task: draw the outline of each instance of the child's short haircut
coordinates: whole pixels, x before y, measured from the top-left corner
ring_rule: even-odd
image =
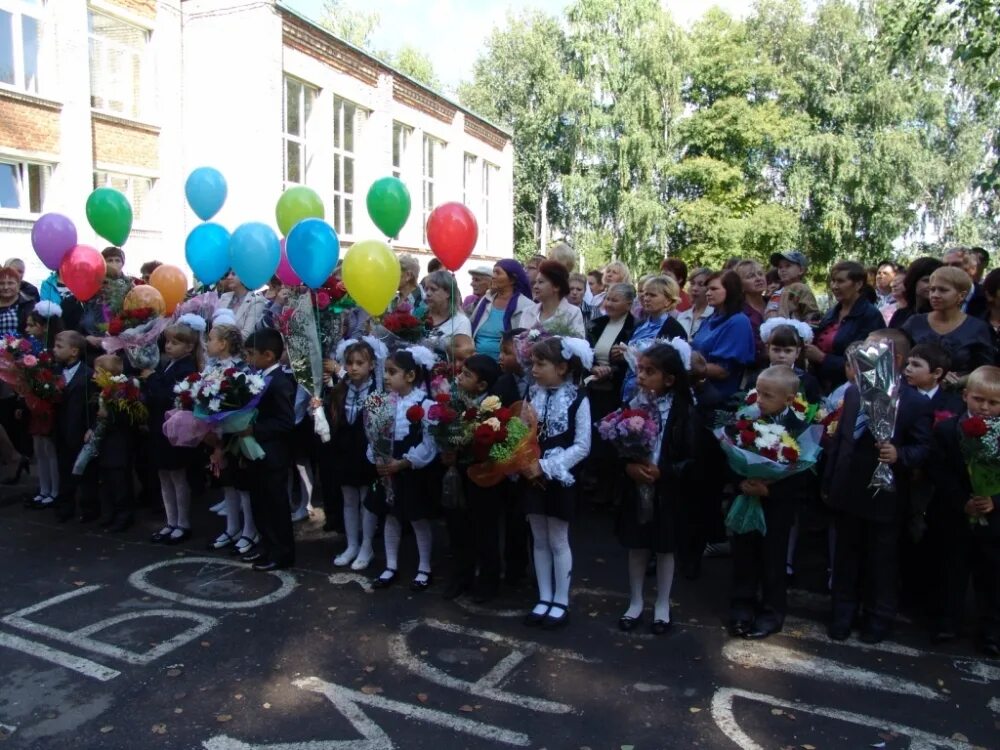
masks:
[[[765,380],[776,384],[783,388],[789,394],[793,394],[797,393],[800,385],[799,378],[796,374],[790,367],[783,365],[777,365],[766,368],[758,376],[758,381]]]
[[[975,370],[968,376],[965,390],[966,392],[975,390],[981,392],[992,395],[1000,394],[1000,367],[992,366],[981,366]]]
[[[526,332],[527,329],[521,328],[516,328],[503,332],[501,338],[501,346],[512,344],[515,338],[521,334]]]
[[[78,331],[70,329],[60,333],[56,338],[66,341],[70,348],[76,348],[78,351],[78,357],[83,358],[86,351],[87,342],[85,336]]]
[[[97,357],[94,361],[94,368],[103,370],[108,373],[115,376],[122,375],[124,371],[123,362],[118,356],[108,354]]]
[[[885,328],[870,333],[866,340],[869,341],[890,341],[893,345],[895,356],[904,360],[910,356],[911,343],[909,337],[902,331],[898,329]]]
[[[281,335],[277,330],[266,328],[251,333],[247,338],[245,345],[246,349],[252,349],[258,352],[269,352],[273,353],[276,361],[280,360],[284,352],[284,343]]]
[[[913,347],[909,354],[909,358],[914,359],[920,359],[926,362],[931,372],[939,369],[942,370],[942,377],[948,373],[951,365],[951,361],[950,356],[946,350],[938,344],[930,343],[924,343]]]
[[[480,380],[486,383],[488,389],[492,388],[502,373],[499,364],[493,359],[487,355],[479,354],[474,354],[466,359],[464,363],[464,367],[474,374]]]
[[[121,248],[113,246],[108,246],[102,252],[102,257],[106,260],[113,258],[119,258],[124,265],[125,261],[124,251]]]

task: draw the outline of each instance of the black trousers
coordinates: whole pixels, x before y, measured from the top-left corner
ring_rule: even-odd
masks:
[[[99,493],[101,517],[106,520],[118,520],[131,519],[133,512],[132,467],[99,468]]]
[[[834,623],[850,626],[862,603],[871,624],[888,628],[896,616],[898,599],[898,541],[900,529],[898,521],[871,521],[850,513],[839,512],[833,520],[836,533],[836,548],[834,557],[832,602]]]
[[[733,535],[731,542],[733,570],[730,618],[735,621],[753,621],[758,628],[776,628],[782,626],[787,608],[787,587],[785,567],[790,530],[794,521],[796,505],[792,499],[764,497],[762,501],[766,525],[766,535],[757,532]]]
[[[325,529],[332,530],[344,531],[343,511],[343,496],[340,482],[337,476],[336,461],[330,448],[333,443],[321,444],[318,450],[318,456],[317,469],[325,518]]]
[[[1000,539],[989,537],[958,525],[968,523],[962,516],[954,525],[948,537],[937,540],[935,565],[941,565],[937,572],[937,606],[934,613],[937,627],[942,630],[959,631],[962,620],[970,578],[975,592],[978,618],[983,638],[1000,643]]]
[[[83,517],[98,517],[100,510],[98,491],[98,464],[95,459],[89,463],[83,475],[74,475],[72,470],[81,446],[75,447],[58,442],[56,446],[60,485],[60,490],[54,506],[57,517],[67,519],[77,514]]]
[[[527,484],[521,480],[514,482],[505,482],[500,485],[505,488],[504,508],[502,516],[504,525],[503,560],[504,577],[509,582],[518,582],[528,574],[529,554],[529,527],[521,502],[521,496]]]
[[[464,509],[447,511],[446,515],[455,567],[454,578],[472,582],[478,569],[480,584],[498,584],[501,571],[500,536],[500,525],[507,490],[505,481],[496,487],[481,488],[466,479],[463,483],[466,505]]]
[[[262,536],[262,550],[267,560],[283,565],[293,565],[295,561],[295,543],[287,487],[288,466],[273,465],[257,467],[250,463],[250,497],[255,523]]]

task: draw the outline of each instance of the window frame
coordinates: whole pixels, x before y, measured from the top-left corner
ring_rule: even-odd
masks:
[[[447,142],[424,131],[422,141],[422,164],[421,168],[423,245],[428,245],[427,239],[426,226],[428,218],[434,207],[434,188],[437,183],[437,166],[443,153],[447,147]],[[431,174],[428,174],[428,162],[431,167]],[[437,145],[437,153],[433,152]],[[429,153],[431,158],[427,159]]]
[[[92,181],[95,189],[99,187],[109,187],[117,189],[126,196],[133,211],[133,226],[138,229],[149,228],[158,229],[156,222],[159,218],[158,208],[156,204],[156,189],[160,178],[150,175],[123,171],[113,168],[105,168],[96,165],[92,170]],[[135,180],[145,180],[149,183],[145,198],[141,203],[136,200],[135,185]],[[126,180],[127,189],[123,191],[110,182],[112,177]],[[99,182],[97,178],[100,173],[106,176],[104,182]]]
[[[152,30],[100,8],[88,6],[88,27],[87,31],[89,72],[90,76],[90,105],[92,110],[112,116],[132,120],[141,121],[149,118],[150,113],[147,95],[148,83],[144,83],[148,77],[153,77],[150,53]],[[114,101],[105,96],[101,106],[95,104],[94,78],[95,72],[95,58],[93,48],[95,41],[101,44],[99,59],[106,72],[109,59],[108,49],[132,55],[138,66],[138,80],[128,94],[128,99],[121,101],[132,105],[131,109],[126,106],[120,111],[107,105]],[[91,30],[91,19],[95,15],[100,16],[136,30],[143,35],[142,49],[136,50],[128,45],[102,35]]]
[[[285,73],[283,77],[282,94],[282,139],[283,189],[298,185],[308,185],[309,159],[309,123],[320,89],[299,78]],[[289,133],[288,118],[288,94],[289,82],[294,82],[300,87],[297,104],[300,134]],[[299,147],[299,181],[289,181],[289,166],[288,149],[289,143],[296,143]],[[307,93],[310,95],[307,102]]]
[[[368,118],[368,110],[356,102],[340,95],[333,93],[333,137],[331,147],[333,162],[332,196],[333,214],[332,225],[340,237],[353,237],[357,227],[358,163],[360,130]],[[349,163],[352,177],[350,191],[346,187],[346,178]],[[351,148],[347,147],[347,132],[350,132]],[[349,123],[347,115],[348,108],[353,111]]]
[[[403,180],[404,176],[407,172],[407,159],[409,147],[410,147],[415,129],[407,124],[397,120],[393,120],[392,167],[392,175],[398,179]],[[397,161],[397,151],[398,153],[398,164]]]
[[[52,177],[52,164],[47,162],[30,160],[19,157],[0,154],[0,164],[15,167],[15,189],[17,193],[20,205],[16,208],[4,207],[0,206],[0,217],[17,218],[37,217],[44,213],[46,196],[48,184]],[[32,179],[30,171],[33,166],[43,170],[40,174],[41,188],[39,196],[39,204],[37,212],[31,209]],[[26,201],[28,207],[23,207]]]
[[[20,0],[0,0],[0,10],[11,14],[11,51],[13,59],[13,71],[14,81],[10,83],[0,80],[0,89],[12,90],[29,94],[38,95],[42,93],[42,85],[43,55],[41,41],[45,28],[48,5],[47,0],[40,0],[40,5],[34,6]],[[39,42],[35,64],[36,68],[34,83],[34,87],[30,88],[26,85],[24,60],[24,28],[23,21],[24,15],[33,18],[39,26]]]

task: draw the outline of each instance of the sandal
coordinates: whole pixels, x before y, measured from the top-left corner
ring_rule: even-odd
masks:
[[[208,550],[221,550],[236,544],[237,538],[228,534],[227,532],[222,532],[218,537],[207,545]]]
[[[541,613],[535,613],[533,610],[527,614],[523,620],[523,624],[530,627],[540,626],[547,616],[549,609],[553,606],[551,602],[543,601],[539,601],[535,606],[541,606],[545,607],[545,612]]]
[[[372,589],[381,589],[386,588],[393,584],[397,577],[397,573],[396,569],[386,568],[383,574],[373,580],[372,585]],[[385,577],[385,573],[389,573],[389,577]]]
[[[422,575],[426,577],[422,581],[415,578],[411,583],[410,587],[411,591],[418,592],[426,591],[432,585],[432,575],[430,572],[418,570],[417,576]]]

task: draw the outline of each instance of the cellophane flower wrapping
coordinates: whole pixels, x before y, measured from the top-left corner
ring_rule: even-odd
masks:
[[[855,382],[860,394],[861,406],[868,418],[868,428],[876,442],[888,442],[894,434],[899,398],[900,375],[896,369],[893,345],[891,341],[868,342],[852,353],[850,359],[855,375]],[[895,483],[891,465],[879,462],[868,486],[874,489],[894,490]]]
[[[750,434],[739,436],[749,431],[737,422],[735,438],[733,428],[716,428],[714,432],[731,470],[741,477],[751,479],[780,480],[812,468],[818,459],[822,449],[821,442],[824,429],[822,425],[811,425],[794,439],[796,455],[794,460],[778,457],[772,458],[757,451],[771,450],[772,437],[768,436],[761,437],[757,430],[751,441]],[[755,531],[766,534],[766,524],[760,498],[740,494],[734,501],[725,521],[727,528],[737,534],[749,533]],[[783,434],[774,433],[779,444],[791,448]],[[764,448],[756,445],[758,440],[767,444]],[[742,443],[749,447],[740,447],[738,443]]]
[[[31,435],[44,436],[51,434],[54,424],[55,406],[61,400],[65,384],[57,364],[50,352],[44,351],[35,356],[32,352],[31,342],[13,337],[5,337],[0,348],[0,380],[10,386],[24,401],[29,414],[29,431]]]
[[[1000,417],[969,416],[959,421],[960,447],[965,461],[973,495],[983,497],[991,497],[1000,493]],[[972,516],[969,523],[976,526],[988,526],[988,521],[982,516]]]
[[[376,464],[383,464],[393,460],[393,448],[395,429],[395,415],[397,398],[394,394],[372,393],[365,401],[362,414],[366,437],[376,460]],[[388,505],[394,505],[394,494],[391,477],[382,477],[381,481],[386,493],[386,501]]]
[[[611,444],[622,458],[645,463],[650,462],[660,428],[657,407],[644,408],[634,400],[632,406],[612,412],[597,423],[598,436]],[[640,524],[647,523],[653,519],[655,488],[653,484],[637,483],[637,492],[639,501],[637,507],[637,519]]]
[[[321,395],[323,380],[323,352],[318,331],[311,293],[294,295],[278,318],[278,327],[284,338],[288,360],[297,383],[311,395],[310,410],[313,418],[314,430],[324,443],[330,441],[330,428],[322,407]]]
[[[470,447],[473,463],[467,470],[468,478],[478,486],[485,488],[495,486],[509,476],[523,473],[537,462],[541,455],[537,434],[538,417],[529,405],[519,402],[506,410],[500,406],[499,399],[492,397],[496,402],[485,399],[478,409],[470,408],[462,418],[474,423]]]
[[[160,354],[158,342],[160,336],[170,323],[170,319],[158,317],[143,324],[124,330],[117,335],[104,337],[101,341],[101,345],[105,352],[112,354],[124,350],[126,356],[133,367],[140,371],[155,369],[160,362]]]

